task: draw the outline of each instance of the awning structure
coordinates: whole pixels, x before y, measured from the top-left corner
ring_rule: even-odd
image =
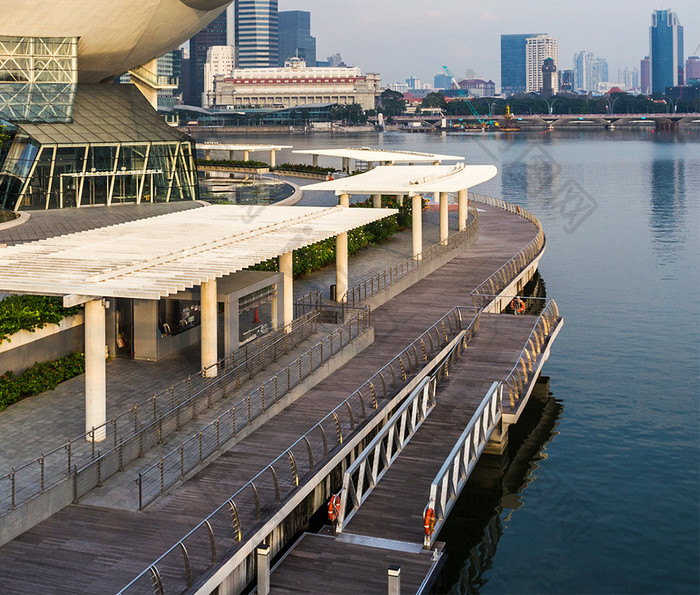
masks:
[[[359,148],[333,149],[298,150],[293,152],[296,154],[301,154],[341,158],[344,160],[349,159],[360,161],[386,163],[439,163],[443,161],[460,161],[465,160],[463,156],[446,155],[416,152],[375,149],[364,147]]]
[[[340,234],[396,213],[391,209],[248,206],[230,205],[194,209],[0,249],[0,292],[48,295],[78,295],[98,298],[111,297],[158,299],[244,269],[253,265]]]
[[[495,177],[499,171],[492,165],[470,165],[458,164],[454,166],[414,166],[409,168],[401,167],[381,166],[362,174],[306,186],[305,191],[315,190],[334,191],[336,195],[347,194],[393,194],[413,196],[418,195],[427,195],[438,192],[443,193],[452,193],[481,184]]]
[[[264,151],[269,152],[270,156],[270,166],[274,167],[276,164],[276,152],[286,149],[292,149],[291,145],[265,145],[223,144],[212,142],[206,143],[196,143],[196,149],[205,153],[205,158],[210,160],[212,151],[221,151],[228,152],[230,161],[234,159],[235,152],[242,152],[244,162],[249,160],[249,153]]]

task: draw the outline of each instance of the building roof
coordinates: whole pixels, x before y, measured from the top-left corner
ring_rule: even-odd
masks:
[[[390,150],[374,149],[367,147],[359,148],[333,149],[298,150],[293,153],[346,158],[364,161],[373,162],[414,163],[420,163],[441,161],[445,160],[454,161],[459,161],[464,160],[464,156],[457,156],[425,153],[404,151],[394,151]]]
[[[333,191],[337,194],[375,194],[384,193],[388,194],[421,195],[437,192],[453,193],[478,185],[491,179],[497,175],[498,171],[494,165],[470,165],[458,164],[454,166],[422,166],[402,167],[384,166],[378,167],[366,173],[311,185],[305,186],[303,191],[316,190]]]
[[[131,142],[168,142],[189,140],[188,136],[166,124],[134,85],[90,84],[78,84],[76,93],[71,123],[59,123],[19,124],[20,128],[42,145],[77,145],[105,143],[112,144]]]
[[[0,292],[48,295],[158,299],[242,270],[264,261],[329,238],[396,213],[394,209],[294,207],[272,206],[227,206],[221,205],[168,214],[0,249]]]

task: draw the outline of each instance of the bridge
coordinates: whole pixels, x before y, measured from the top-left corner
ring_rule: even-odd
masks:
[[[389,263],[365,277],[351,279],[347,305],[335,310],[321,299],[298,303],[297,316],[339,317],[339,325],[326,337],[283,367],[268,372],[269,380],[246,394],[237,375],[222,374],[196,391],[197,400],[188,402],[188,419],[194,418],[192,439],[181,440],[134,479],[135,467],[120,472],[125,495],[115,499],[107,483],[0,548],[0,585],[6,593],[26,591],[156,593],[197,592],[235,593],[257,579],[262,594],[267,588],[326,592],[331,588],[350,590],[362,583],[382,591],[399,576],[405,591],[427,587],[444,554],[435,537],[474,467],[483,453],[502,453],[507,445],[508,425],[518,421],[563,321],[552,299],[517,297],[536,271],[547,244],[539,221],[524,208],[472,193],[467,225],[459,230],[452,220],[450,236],[424,248],[421,254]],[[335,526],[324,535],[306,535],[270,574],[270,560],[307,527],[314,512],[326,509],[331,496],[339,495]],[[430,509],[436,516],[429,535],[424,529],[424,515]],[[151,430],[160,438],[165,427],[156,417]],[[294,393],[297,378],[312,381]],[[242,361],[259,360],[253,352]],[[196,422],[208,410],[208,421]]]

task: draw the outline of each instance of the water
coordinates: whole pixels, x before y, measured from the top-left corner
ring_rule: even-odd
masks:
[[[294,193],[294,189],[290,184],[268,181],[249,184],[235,183],[223,178],[212,178],[200,183],[200,199],[216,204],[237,204],[241,205],[252,204],[271,204],[289,198]]]
[[[344,137],[317,135],[263,139],[297,147],[368,146],[466,155],[468,163],[495,163],[500,176],[473,190],[510,200],[531,209],[543,223],[549,245],[540,267],[549,295],[557,301],[566,321],[542,374],[550,376],[553,396],[543,407],[546,412],[534,434],[526,433],[518,460],[505,470],[484,470],[471,482],[442,533],[450,558],[443,588],[452,592],[517,593],[700,593],[700,429],[700,133],[667,135],[619,130],[612,132],[561,132],[521,135],[466,135],[378,134]]]

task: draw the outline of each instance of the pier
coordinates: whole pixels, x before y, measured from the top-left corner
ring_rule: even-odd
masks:
[[[42,591],[151,593],[208,592],[235,593],[257,578],[274,591],[386,590],[390,567],[399,574],[403,593],[422,589],[439,566],[441,551],[434,538],[471,469],[483,452],[501,453],[507,441],[507,424],[517,421],[563,322],[552,300],[515,299],[534,274],[546,244],[540,223],[526,211],[501,201],[471,194],[468,225],[444,238],[442,220],[438,243],[424,250],[420,266],[413,255],[363,279],[350,276],[347,296],[355,296],[355,306],[333,306],[350,321],[371,305],[371,333],[358,325],[349,340],[353,355],[295,398],[282,404],[252,430],[235,437],[191,473],[159,492],[138,511],[134,466],[116,475],[130,476],[131,500],[128,505],[110,503],[98,487],[84,500],[72,504],[0,547],[0,584],[4,592]],[[324,513],[334,493],[342,500],[342,524],[323,535],[305,535],[267,577],[265,566],[307,528],[312,515]],[[357,480],[355,464],[364,456],[376,470],[373,488],[357,507],[346,484]],[[450,469],[456,469],[434,502],[433,485],[454,452]],[[434,530],[427,542],[422,520],[427,507],[439,513]],[[335,356],[327,349],[315,366],[326,366]],[[384,456],[375,446],[385,431]],[[378,481],[380,461],[391,461]],[[475,448],[465,456],[465,438]]]

